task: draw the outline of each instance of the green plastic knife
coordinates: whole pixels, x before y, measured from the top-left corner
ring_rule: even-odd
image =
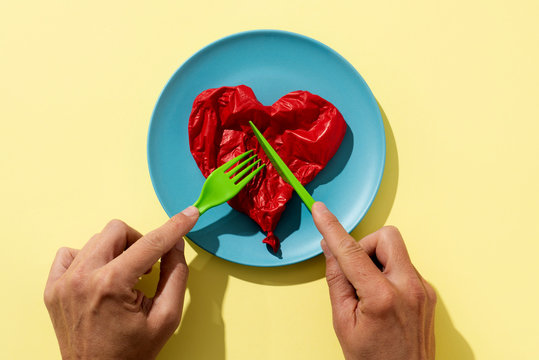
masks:
[[[249,123],[254,132],[256,137],[265,153],[282,178],[293,187],[296,192],[310,211],[315,201],[283,161],[277,153],[271,146],[261,133],[250,120]]]

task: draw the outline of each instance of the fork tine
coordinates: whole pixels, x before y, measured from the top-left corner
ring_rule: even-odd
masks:
[[[236,174],[233,175],[231,179],[234,180],[234,179],[241,180],[241,178],[255,166],[262,161],[259,158],[258,160],[248,166],[240,172]]]
[[[231,168],[234,164],[242,159],[246,156],[250,154],[253,150],[249,150],[232,159],[228,161],[224,164],[219,167],[218,169],[222,170],[225,172]]]
[[[241,188],[242,188],[259,173],[262,169],[262,168],[266,166],[267,165],[263,164],[260,166],[252,172],[239,182],[236,184]],[[258,161],[260,161],[259,159]]]
[[[258,155],[255,154],[243,161],[239,164],[231,169],[228,173],[230,176],[230,178],[234,177],[236,173],[240,170]]]

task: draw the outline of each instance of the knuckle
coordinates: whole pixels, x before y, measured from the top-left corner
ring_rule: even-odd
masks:
[[[173,331],[178,327],[180,323],[181,315],[178,310],[172,310],[167,318],[166,323],[169,328]]]
[[[343,274],[340,272],[335,270],[327,269],[326,272],[326,280],[328,284],[328,287],[331,288],[336,284],[340,283],[342,280]]]
[[[70,255],[70,249],[67,247],[60,247],[57,251],[55,256],[55,260],[64,258]]]
[[[364,252],[364,250],[350,235],[346,234],[338,241],[338,248],[340,253],[344,256],[349,257],[356,256],[363,252]]]
[[[114,272],[110,271],[98,270],[93,274],[91,282],[91,286],[94,293],[98,296],[103,298],[108,297],[114,294],[116,287],[116,277]]]
[[[108,228],[124,228],[127,226],[125,222],[119,219],[113,219],[109,221],[106,226]]]
[[[126,233],[128,228],[127,224],[123,221],[118,219],[113,219],[108,222],[103,231],[104,232],[111,232]]]
[[[51,306],[63,300],[68,298],[74,294],[78,287],[75,287],[73,291],[69,283],[69,279],[64,276],[55,282],[47,285],[45,289],[43,294],[43,298],[44,302],[47,307]]]
[[[434,305],[437,303],[437,295],[433,287],[425,280],[424,279],[424,284],[429,302]]]
[[[161,313],[162,325],[166,332],[173,332],[179,326],[181,318],[181,314],[179,308],[171,306],[161,310]]]
[[[166,238],[165,237],[162,233],[161,231],[155,231],[145,237],[145,243],[149,249],[153,252],[154,251],[161,253],[164,253],[168,251]]]
[[[408,304],[414,308],[423,308],[426,304],[428,300],[428,295],[427,290],[422,279],[415,277],[407,281],[405,294]]]
[[[60,257],[64,254],[68,252],[68,248],[66,247],[60,247],[57,251],[55,256],[56,258]]]
[[[397,292],[395,288],[391,286],[386,284],[380,286],[376,303],[377,304],[376,309],[378,313],[382,316],[394,312],[396,308],[398,301],[398,296]]]
[[[342,226],[338,220],[334,217],[329,217],[331,218],[326,219],[326,226],[329,232],[333,232],[342,230],[343,229]]]
[[[177,236],[178,238],[186,233],[188,228],[191,221],[187,216],[181,213],[178,214],[170,218],[168,222],[171,228],[171,230],[174,234],[178,234]]]
[[[56,291],[57,285],[50,285],[52,286],[47,286],[44,291],[43,298],[44,302],[47,307],[55,303],[58,297],[58,292]]]
[[[71,291],[69,287],[66,279],[63,279],[63,281],[61,280],[54,284],[51,290],[50,296],[51,295],[52,296],[54,300],[67,298],[71,293]]]
[[[61,292],[67,291],[75,293],[79,293],[83,292],[86,282],[86,277],[84,273],[79,269],[75,269],[68,274],[66,274],[65,286],[61,286]]]
[[[392,225],[388,225],[383,227],[379,230],[382,236],[388,238],[392,239],[401,237],[401,234],[397,227],[396,227]]]

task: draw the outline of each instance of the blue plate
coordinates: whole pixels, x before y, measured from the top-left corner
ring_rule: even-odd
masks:
[[[148,159],[150,174],[155,191],[166,212],[170,217],[195,202],[205,180],[190,153],[187,128],[193,102],[196,96],[204,89],[244,84],[252,88],[259,101],[266,105],[270,105],[287,93],[297,90],[306,90],[322,97],[334,104],[341,112],[348,125],[345,137],[337,153],[324,170],[306,187],[316,200],[324,201],[349,232],[356,227],[373,202],[381,181],[385,162],[385,134],[381,114],[374,96],[358,72],[340,55],[320,42],[294,33],[271,30],[261,30],[240,33],[226,37],[207,46],[195,54],[178,69],[166,85],[158,100],[153,113],[148,136]],[[196,244],[214,255],[233,262],[254,266],[280,266],[300,262],[321,253],[320,242],[321,238],[306,207],[302,204],[295,193],[285,210],[275,232],[282,242],[280,253],[274,254],[262,241],[265,236],[254,221],[245,215],[234,210],[226,203],[205,213],[188,236]]]

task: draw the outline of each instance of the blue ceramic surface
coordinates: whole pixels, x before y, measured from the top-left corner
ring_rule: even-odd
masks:
[[[340,55],[320,42],[294,33],[272,30],[258,30],[231,35],[209,45],[195,54],[180,67],[168,82],[156,104],[149,129],[148,140],[148,164],[154,189],[166,213],[171,216],[195,202],[205,180],[190,153],[187,128],[192,105],[196,96],[204,89],[244,84],[252,88],[259,101],[268,106],[290,91],[306,90],[322,97],[334,104],[341,112],[348,125],[344,140],[335,156],[306,188],[316,200],[323,201],[349,232],[356,227],[371,205],[381,182],[385,159],[385,136],[383,123],[377,103],[366,83],[355,69]],[[280,253],[274,254],[262,241],[265,236],[254,221],[245,215],[234,210],[227,204],[211,209],[203,215],[188,236],[194,243],[218,257],[237,263],[254,266],[279,266],[296,263],[308,259],[321,253],[320,242],[321,236],[316,229],[309,212],[295,193],[285,211],[275,232],[282,242]]]

